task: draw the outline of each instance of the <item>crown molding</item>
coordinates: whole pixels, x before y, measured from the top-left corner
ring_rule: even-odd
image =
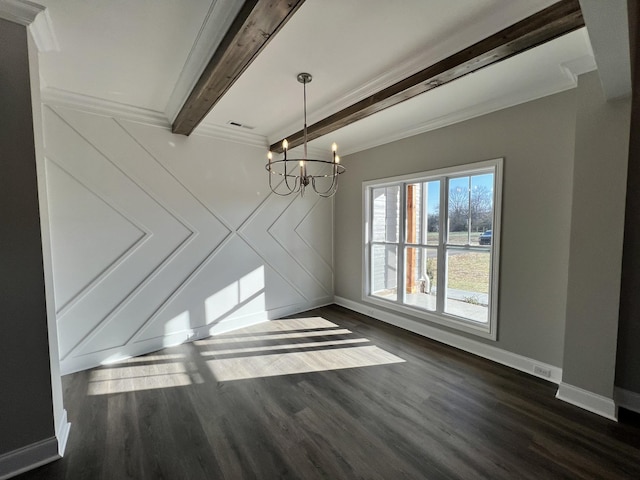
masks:
[[[330,149],[318,146],[308,145],[307,148],[307,158],[311,158],[321,160],[327,160],[327,161],[332,159],[332,153]],[[301,159],[304,155],[304,149],[303,145],[299,146],[288,150],[288,154],[289,158],[297,158]],[[339,152],[341,156],[343,152]],[[267,148],[270,146],[267,144]]]
[[[54,31],[52,22],[49,14],[49,10],[45,9],[38,15],[36,17],[29,27],[36,46],[39,52],[56,52],[61,51]]]
[[[202,26],[188,55],[165,109],[165,115],[172,123],[201,75],[210,59],[216,50],[241,7],[243,3],[232,0],[212,0]]]
[[[577,58],[568,62],[563,63],[559,66],[570,79],[577,85],[577,80],[580,75],[587,73],[596,69],[597,68],[594,57],[591,55],[585,55],[585,56]]]
[[[56,38],[48,11],[44,6],[24,0],[0,0],[0,18],[26,26],[30,29],[33,38],[36,46],[39,52],[59,51],[59,46]]]
[[[425,122],[409,128],[400,129],[383,136],[376,137],[373,141],[348,146],[342,150],[341,157],[424,133],[448,126],[501,110],[532,101],[577,87],[577,77],[582,74],[597,69],[592,56],[586,56],[559,66],[565,74],[562,79],[552,84],[546,85],[542,88],[517,93],[474,105],[469,107]]]
[[[508,97],[504,97],[475,105],[469,108],[454,112],[423,123],[411,128],[398,130],[387,135],[381,136],[370,142],[354,145],[344,149],[343,155],[348,155],[410,137],[445,127],[488,114],[557,93],[576,87],[575,84],[568,83],[561,87],[547,91],[533,93],[528,91],[526,95],[515,95]]]
[[[93,113],[100,115],[111,116],[162,127],[170,128],[170,124],[167,118],[161,112],[106,100],[50,87],[44,87],[41,92],[41,99],[44,104],[64,106]]]
[[[36,18],[39,13],[45,10],[45,7],[39,4],[27,1],[28,0],[0,0],[0,18],[26,26],[29,26]]]
[[[262,135],[241,130],[237,127],[226,126],[222,126],[211,124],[207,124],[201,123],[194,131],[191,135],[201,135],[222,140],[230,141],[235,143],[262,148],[265,150],[265,157],[268,147],[267,138]]]
[[[119,103],[45,86],[41,92],[42,103],[54,106],[61,106],[100,115],[113,117],[164,128],[171,130],[171,124],[164,113],[131,105]],[[258,134],[238,130],[234,127],[219,126],[210,124],[201,124],[193,134],[242,144],[267,149],[268,145],[266,137]]]

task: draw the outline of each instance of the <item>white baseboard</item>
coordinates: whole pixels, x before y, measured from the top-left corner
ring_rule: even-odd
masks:
[[[336,295],[334,303],[363,314],[448,345],[473,354],[558,384],[562,381],[562,369],[524,356],[520,355],[465,337],[395,314],[378,309],[371,305],[350,300]],[[549,376],[542,375],[534,371],[535,366],[542,370],[549,372]]]
[[[566,383],[560,383],[556,398],[584,409],[614,421],[617,421],[617,409],[614,400],[606,397]]]
[[[58,441],[56,437],[51,437],[5,454],[0,456],[0,480],[5,480],[53,461],[60,458],[58,451]]]
[[[633,392],[619,387],[615,387],[614,392],[614,398],[618,406],[622,407],[640,414],[640,393]]]
[[[302,308],[299,304],[270,310],[269,313],[269,319],[276,319],[304,312],[309,310],[326,306],[334,304],[334,297],[330,296],[317,299],[306,303]]]
[[[58,453],[60,457],[64,456],[69,434],[71,425],[67,419],[67,411],[63,409],[62,418],[56,435],[58,442]]]

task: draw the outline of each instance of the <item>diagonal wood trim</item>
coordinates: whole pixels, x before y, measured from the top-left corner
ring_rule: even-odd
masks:
[[[304,0],[246,0],[243,6],[184,104],[178,113],[172,127],[173,133],[189,135],[203,119],[212,108],[235,82],[273,37],[287,22],[304,2]]]
[[[313,140],[387,108],[395,105],[468,74],[540,45],[584,26],[584,22],[578,0],[563,0],[527,18],[396,83],[371,95],[364,99],[308,127],[307,134],[309,140]],[[303,144],[303,129],[287,137],[289,149]],[[282,153],[282,139],[271,145],[270,151]]]

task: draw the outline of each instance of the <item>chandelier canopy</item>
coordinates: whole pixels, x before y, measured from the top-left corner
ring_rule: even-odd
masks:
[[[269,185],[273,193],[283,196],[299,193],[303,197],[306,187],[310,186],[316,194],[322,197],[331,197],[336,193],[338,186],[338,175],[345,172],[345,168],[339,163],[340,159],[337,153],[337,145],[333,142],[332,149],[332,160],[308,159],[307,148],[306,89],[306,85],[312,81],[312,76],[308,73],[301,73],[297,75],[297,81],[303,84],[303,98],[304,118],[303,141],[304,148],[303,153],[303,158],[287,158],[288,142],[285,138],[282,144],[283,156],[282,160],[274,160],[272,152],[268,152],[268,162],[265,167],[268,172]],[[274,186],[273,176],[283,177],[276,179]]]

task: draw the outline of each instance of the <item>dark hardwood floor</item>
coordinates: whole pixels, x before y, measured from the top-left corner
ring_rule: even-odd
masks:
[[[614,423],[555,399],[556,385],[381,323],[334,305],[283,320],[172,348],[112,365],[63,377],[65,403],[72,425],[65,458],[17,477],[21,479],[317,479],[640,479],[640,428]]]

